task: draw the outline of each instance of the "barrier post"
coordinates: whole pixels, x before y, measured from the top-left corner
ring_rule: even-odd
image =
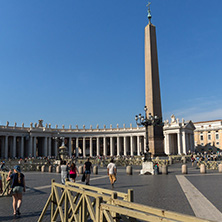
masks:
[[[133,189],[128,189],[128,201],[130,202],[134,202]]]
[[[115,192],[114,191],[111,195],[112,200],[111,201],[111,205],[116,205],[114,203],[114,199],[117,199],[117,193]],[[111,213],[111,214],[113,218],[116,218],[117,214],[114,212]]]
[[[182,174],[187,174],[188,173],[187,166],[188,165],[184,164],[182,166]]]
[[[200,167],[200,172],[201,174],[205,174],[206,172],[206,168],[204,164],[201,164]]]
[[[51,182],[51,192],[52,196],[51,201],[51,218],[53,218],[54,210],[54,206],[55,204],[54,203],[55,199],[53,189],[53,184],[55,181],[55,179],[52,179]]]
[[[67,186],[65,187],[63,192],[65,192],[65,193],[64,202],[65,200],[64,205],[64,221],[68,221],[68,199],[67,194],[68,190]]]
[[[68,221],[68,195],[69,189],[68,191],[67,183],[69,180],[67,177],[65,180],[65,188],[63,192],[64,192],[64,221]]]
[[[222,164],[219,164],[218,167],[218,172],[221,173],[222,173]]]
[[[97,197],[96,200],[96,222],[100,222],[100,206],[102,202],[102,197]]]

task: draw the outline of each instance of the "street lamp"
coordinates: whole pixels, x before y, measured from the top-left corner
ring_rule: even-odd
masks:
[[[152,116],[150,112],[148,116],[147,115],[147,108],[145,105],[144,109],[145,113],[145,117],[140,114],[135,116],[136,124],[139,126],[143,126],[145,127],[146,137],[146,151],[144,157],[144,161],[151,161],[151,153],[149,151],[149,147],[148,130],[148,126],[152,126],[151,125],[155,126],[159,125],[160,127],[162,124],[162,117],[154,116]]]

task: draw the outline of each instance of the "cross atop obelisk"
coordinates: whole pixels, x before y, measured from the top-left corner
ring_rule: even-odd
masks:
[[[150,8],[151,2],[147,2],[149,3],[147,5],[148,9],[147,13],[148,12],[147,18],[148,16],[149,24],[151,24],[151,20],[152,16],[151,17],[151,12]]]
[[[147,110],[146,115],[148,116],[150,112],[154,116],[162,117],[161,100],[160,87],[159,78],[158,59],[157,50],[156,35],[155,26],[151,22],[150,1],[147,6],[148,8],[148,16],[149,22],[145,29],[145,105],[147,106]],[[148,126],[149,136],[149,143],[150,151],[154,156],[159,155],[164,155],[163,136],[163,126]]]

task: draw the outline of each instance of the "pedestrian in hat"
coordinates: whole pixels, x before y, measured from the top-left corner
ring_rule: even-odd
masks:
[[[22,213],[20,213],[20,209],[22,202],[22,191],[26,192],[25,191],[25,177],[23,173],[21,173],[21,170],[19,165],[15,165],[17,166],[14,166],[14,170],[13,174],[11,170],[10,169],[7,179],[7,181],[12,181],[11,184],[12,193],[13,201],[13,214],[15,218],[17,214],[18,216]]]

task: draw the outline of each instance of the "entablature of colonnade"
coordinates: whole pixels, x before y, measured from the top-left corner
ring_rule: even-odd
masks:
[[[113,128],[111,124],[109,129],[104,124],[103,128],[99,128],[98,124],[94,130],[91,125],[87,130],[84,124],[82,129],[80,129],[77,124],[75,129],[73,129],[71,124],[67,130],[63,124],[62,128],[58,128],[57,124],[54,129],[53,127],[52,129],[51,124],[45,124],[45,126],[43,126],[43,122],[44,121],[40,120],[38,125],[36,124],[30,123],[30,127],[25,127],[23,122],[22,127],[18,127],[16,122],[13,126],[9,126],[9,122],[7,122],[5,126],[1,125],[0,126],[0,135],[6,135],[10,134],[11,135],[18,136],[22,134],[32,134],[33,136],[40,137],[45,137],[49,136],[54,137],[88,137],[114,136],[129,136],[135,134],[137,134],[134,136],[144,136],[145,131],[145,127],[132,127],[132,123],[128,129],[123,123],[123,128],[120,128],[118,124],[116,128]]]
[[[165,133],[167,132],[174,133],[178,133],[178,131],[193,132],[195,129],[195,127],[192,121],[185,121],[183,118],[181,123],[177,117],[177,120],[173,114],[171,117],[171,122],[167,121],[169,120],[164,121],[164,125],[163,129]]]

